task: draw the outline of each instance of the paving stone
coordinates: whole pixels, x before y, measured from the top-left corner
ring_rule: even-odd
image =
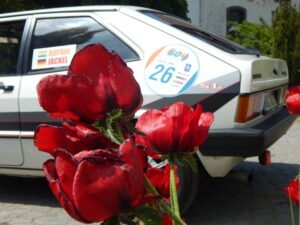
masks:
[[[272,164],[268,167],[259,165],[256,157],[249,158],[238,166],[236,170],[252,173],[255,180],[251,183],[236,182],[229,179],[223,178],[216,180],[212,179],[204,184],[200,185],[200,190],[196,199],[197,203],[193,204],[196,208],[187,212],[187,216],[192,219],[190,225],[206,224],[202,218],[200,213],[197,214],[197,206],[203,215],[215,210],[219,211],[213,219],[210,218],[210,224],[216,222],[220,225],[287,225],[291,224],[289,217],[289,203],[283,192],[283,188],[299,173],[300,165],[300,123],[296,122],[286,135],[270,148],[272,152]],[[205,189],[209,189],[209,197],[203,198],[208,194],[207,190],[201,191],[201,187]],[[208,204],[211,207],[204,207]]]
[[[200,184],[200,190],[193,204],[190,209],[184,216],[187,220],[189,225],[290,225],[289,206],[289,202],[283,192],[283,188],[299,173],[300,165],[300,122],[296,122],[293,126],[283,138],[270,148],[272,152],[272,164],[268,167],[259,165],[256,157],[249,158],[238,166],[235,170],[254,174],[254,179],[252,183],[245,182],[227,178],[210,179],[202,180]],[[0,225],[78,225],[82,224],[69,217],[65,211],[61,208],[52,194],[44,178],[30,179],[0,176]],[[298,210],[296,207],[295,212],[296,220],[298,220]]]

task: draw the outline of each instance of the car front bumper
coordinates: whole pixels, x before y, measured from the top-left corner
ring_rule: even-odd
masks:
[[[283,107],[266,120],[252,127],[243,128],[221,129],[211,129],[208,138],[203,145],[199,149],[201,153],[205,156],[234,156],[247,157],[258,156],[260,155],[283,135],[284,135],[296,119],[298,117],[289,114],[285,107]]]

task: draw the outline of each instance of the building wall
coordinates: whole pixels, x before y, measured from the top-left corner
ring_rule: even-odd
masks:
[[[267,24],[271,25],[272,19],[272,13],[278,5],[278,0],[214,0],[187,0],[189,12],[188,15],[192,23],[218,35],[225,36],[227,31],[227,10],[229,7],[236,6],[243,7],[246,11],[246,20],[255,23],[259,23],[260,16]],[[293,4],[300,5],[300,0],[292,0]]]

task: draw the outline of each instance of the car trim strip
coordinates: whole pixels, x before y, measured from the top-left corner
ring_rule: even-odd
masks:
[[[0,138],[4,137],[5,138],[15,138],[20,136],[20,131],[24,132],[29,131],[31,132],[35,130],[38,125],[41,124],[58,125],[60,124],[60,120],[51,118],[47,116],[47,113],[43,111],[39,112],[24,112],[20,114],[16,112],[4,112],[6,113],[0,112]],[[21,122],[20,123],[19,117],[21,118]],[[22,133],[21,136],[23,136]]]
[[[145,105],[142,109],[138,114],[140,114],[147,109],[154,108],[158,109],[166,105],[169,105],[179,101],[183,101],[191,105],[201,104],[205,111],[215,112],[224,105],[239,94],[240,90],[240,82],[236,83],[217,92],[212,94],[190,94],[182,95],[170,98],[163,98]],[[56,120],[48,117],[46,112],[25,112],[20,114],[21,119],[21,123],[17,120],[18,116],[18,113],[0,113],[0,131],[7,131],[8,133],[0,132],[0,137],[16,137],[20,135],[20,133],[16,134],[20,129],[22,133],[21,136],[24,137],[31,137],[34,135],[27,133],[22,132],[33,132],[39,124],[46,124],[59,126],[61,124],[60,120]],[[15,132],[13,136],[10,132]]]
[[[237,82],[217,92],[210,94],[185,94],[169,98],[163,98],[145,105],[142,109],[153,109],[151,108],[159,109],[164,106],[174,104],[172,103],[183,101],[191,105],[201,104],[203,107],[205,111],[215,112],[216,111],[228,102],[235,97],[239,95],[240,89],[240,82]]]

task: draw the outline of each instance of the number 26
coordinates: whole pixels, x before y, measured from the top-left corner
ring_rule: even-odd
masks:
[[[163,73],[160,79],[160,82],[164,83],[168,83],[171,79],[173,75],[173,71],[174,73],[176,69],[173,67],[169,67],[165,69],[165,66],[162,64],[160,64],[156,66],[155,69],[157,69],[154,73],[149,76],[149,79],[157,81],[159,78],[157,76],[162,73]]]

